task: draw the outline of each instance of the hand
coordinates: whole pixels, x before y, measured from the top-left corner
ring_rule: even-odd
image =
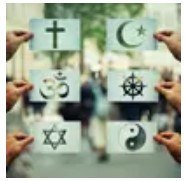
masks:
[[[11,59],[14,54],[17,50],[20,45],[25,42],[31,39],[33,35],[32,33],[24,31],[15,31],[11,32],[7,32],[6,35],[6,58],[7,60]]]
[[[157,32],[154,36],[158,41],[161,41],[165,43],[166,44],[168,48],[176,59],[181,60],[181,37],[179,33],[172,31],[159,31],[161,32]]]
[[[16,132],[18,133],[15,133],[7,135],[6,140],[6,165],[9,166],[12,161],[17,157],[26,149],[28,145],[32,143],[34,139],[32,138],[34,137],[32,137],[20,132]]]
[[[8,82],[6,85],[6,111],[9,111],[15,104],[21,95],[23,95],[29,91],[33,88],[32,84],[28,83],[24,81],[15,81],[13,82]]]
[[[154,140],[160,144],[164,145],[167,149],[168,151],[172,156],[178,163],[181,163],[181,137],[178,133],[170,132],[163,132],[159,134],[155,136],[154,135]]]
[[[170,104],[174,107],[180,112],[181,112],[181,84],[178,82],[163,82],[159,84],[155,87],[157,91],[165,97]]]

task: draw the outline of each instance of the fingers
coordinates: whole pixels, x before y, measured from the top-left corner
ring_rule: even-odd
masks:
[[[162,82],[158,84],[154,87],[158,90],[157,91],[159,90],[160,91],[159,89],[163,88],[164,89],[171,89],[175,84],[175,82]]]
[[[171,36],[174,32],[175,31],[165,30],[164,31],[160,31],[155,34],[160,34],[168,36]]]
[[[170,131],[168,131],[160,133],[160,137],[161,136],[165,138],[169,138],[168,139],[172,137],[174,134],[174,133]]]
[[[33,34],[29,32],[17,32],[17,37],[18,35],[17,39],[18,37],[18,42],[21,43],[25,42],[29,40],[33,37]]]
[[[167,43],[168,41],[169,36],[170,36],[175,32],[171,31],[160,31],[156,33],[155,32],[154,36],[158,41],[162,41]]]
[[[17,87],[19,93],[22,94],[24,94],[33,89],[33,85],[23,80],[15,80],[17,81],[13,81],[14,86],[16,86],[16,89]]]
[[[28,136],[20,142],[20,146],[21,145],[23,149],[25,148],[34,141],[34,138],[32,136]]]
[[[170,36],[175,32],[171,31],[162,31],[160,32],[159,32],[155,34],[154,33],[154,37],[159,41],[162,41],[163,42],[168,46],[171,42]]]
[[[15,80],[14,82],[13,80],[13,84],[17,87],[20,87],[26,84],[27,84],[27,82],[23,80]]]
[[[163,82],[159,84],[161,86],[165,88],[172,88],[175,84],[175,82]]]
[[[169,37],[165,35],[161,34],[159,34],[155,36],[158,41],[161,41],[167,44],[168,44],[169,40]]]
[[[19,36],[21,36],[27,33],[27,31],[21,30],[15,30],[17,31],[13,31],[14,35]]]
[[[154,136],[154,140],[160,144],[162,144],[166,146],[170,145],[169,144],[169,140],[163,137],[159,134]]]
[[[159,84],[160,85],[156,85],[155,88],[159,93],[166,97],[168,94],[168,89],[167,89]]]
[[[28,92],[33,89],[33,85],[31,84],[26,84],[18,88],[20,93],[20,94],[24,94]]]
[[[25,133],[19,132],[17,132],[13,134],[16,139],[23,139],[27,137],[28,137]]]
[[[159,83],[159,84],[155,86],[155,89],[160,93],[165,96],[167,96],[168,93],[170,88],[171,89],[175,84],[175,82],[161,82],[163,83]]]

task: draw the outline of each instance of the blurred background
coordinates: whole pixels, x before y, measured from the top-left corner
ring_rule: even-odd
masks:
[[[34,122],[43,121],[63,121],[80,120],[82,125],[82,151],[78,154],[64,154],[60,155],[34,154],[28,151],[17,159],[12,166],[7,174],[7,177],[180,177],[181,173],[180,166],[176,164],[168,154],[165,149],[158,147],[156,153],[152,154],[130,155],[111,155],[107,154],[105,149],[106,145],[106,122],[111,120],[146,121],[156,121],[158,124],[158,131],[171,130],[181,133],[180,117],[166,101],[161,96],[158,104],[148,103],[111,103],[107,101],[107,89],[106,85],[107,71],[111,69],[119,69],[123,70],[132,68],[137,69],[141,69],[156,70],[160,72],[161,80],[180,80],[180,63],[175,60],[167,49],[165,45],[159,44],[158,51],[107,52],[105,48],[106,32],[106,18],[136,18],[149,17],[157,20],[157,30],[174,30],[180,32],[181,26],[181,5],[172,3],[168,4],[81,4],[33,4],[21,4],[17,3],[11,4],[7,4],[7,31],[24,29],[29,30],[29,20],[35,18],[77,18],[81,19],[82,34],[81,37],[81,51],[77,52],[72,52],[48,51],[44,52],[38,51],[30,51],[27,43],[20,47],[13,59],[7,63],[7,80],[22,79],[29,80],[29,69],[59,69],[65,67],[79,68],[81,72],[81,103],[30,103],[27,95],[19,101],[11,112],[7,114],[7,132],[21,130],[27,132],[30,124]]]

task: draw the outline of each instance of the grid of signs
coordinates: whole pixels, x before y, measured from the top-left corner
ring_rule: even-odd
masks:
[[[155,90],[155,85],[159,82],[160,78],[159,73],[153,70],[134,70],[130,69],[128,70],[110,70],[108,73],[107,85],[108,91],[108,95],[107,97],[110,102],[135,103],[140,102],[158,102],[158,94]],[[68,68],[64,69],[58,70],[30,70],[30,80],[34,87],[29,96],[31,102],[49,102],[53,101],[58,102],[80,102],[80,74],[79,70]],[[156,30],[156,20],[148,18],[144,18],[142,19],[108,19],[106,25],[106,47],[108,51],[133,51],[156,50],[157,46],[156,41],[153,36]],[[49,51],[64,51],[68,50],[73,51],[80,51],[80,19],[32,19],[30,22],[30,30],[34,34],[33,38],[30,42],[30,50]],[[157,133],[157,126],[152,122],[129,122],[129,120],[121,122],[117,121],[107,123],[107,151],[110,153],[149,153],[155,151],[155,144],[153,141],[153,135]],[[65,122],[50,122],[34,123],[31,127],[31,133],[35,136],[35,140],[32,151],[44,153],[75,153],[80,151],[81,127],[79,122],[75,120],[69,123]]]

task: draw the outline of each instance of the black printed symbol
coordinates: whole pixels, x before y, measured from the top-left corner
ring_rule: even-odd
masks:
[[[65,145],[67,144],[65,139],[64,137],[66,134],[66,130],[62,129],[60,129],[57,127],[58,126],[54,124],[51,129],[45,130],[47,129],[43,130],[44,136],[45,134],[45,139],[43,143],[45,145],[50,145],[54,151],[55,150],[57,149],[59,145]],[[54,135],[54,139],[53,137]]]
[[[131,76],[127,77],[124,81],[122,85],[120,87],[124,88],[123,89],[124,94],[123,94],[124,96],[127,95],[131,97],[133,101],[135,97],[140,95],[143,96],[143,89],[147,86],[143,84],[142,79],[134,75],[134,73],[132,73]]]
[[[120,146],[129,150],[130,151],[135,151],[140,149],[145,145],[146,141],[146,133],[142,126],[138,124],[127,124],[121,129],[120,136]]]
[[[55,19],[53,22],[53,27],[50,27],[46,28],[46,32],[54,34],[53,35],[53,48],[56,49],[58,48],[58,42],[57,41],[58,37],[58,33],[63,32],[65,32],[65,29],[60,27],[58,27],[57,22]]]
[[[122,46],[130,49],[139,47],[140,46],[141,46],[144,40],[145,39],[140,39],[142,40],[138,43],[133,43],[135,42],[130,43],[126,40],[127,36],[128,36],[126,32],[126,34],[124,33],[127,26],[128,26],[134,22],[129,20],[124,22],[118,27],[118,29],[116,35],[118,41],[121,46],[122,44]],[[143,25],[140,25],[140,27],[136,29],[136,32],[138,32],[137,36],[140,37],[140,36],[145,37],[146,35],[146,30]]]
[[[58,71],[53,77],[44,78],[42,82],[42,84],[39,90],[41,96],[46,99],[51,99],[55,97],[64,98],[68,96],[69,94],[70,88],[69,90],[69,85],[65,82],[67,78],[63,75],[62,71]]]

